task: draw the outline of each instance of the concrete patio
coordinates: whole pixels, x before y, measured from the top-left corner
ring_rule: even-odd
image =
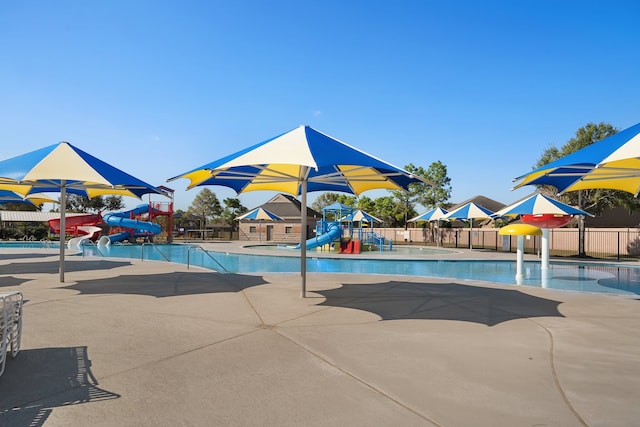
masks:
[[[0,292],[20,290],[25,296],[22,350],[15,360],[10,358],[0,381],[0,425],[193,426],[470,426],[635,426],[640,418],[640,362],[640,312],[637,298],[406,276],[308,274],[308,298],[300,298],[299,274],[225,275],[168,263],[118,259],[67,258],[66,283],[58,283],[56,250],[0,252]]]

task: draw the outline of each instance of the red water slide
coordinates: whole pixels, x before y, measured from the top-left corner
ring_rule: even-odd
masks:
[[[74,236],[85,235],[89,235],[90,240],[94,240],[99,237],[101,230],[97,225],[103,223],[102,216],[99,214],[88,214],[84,215],[65,216],[65,234]],[[55,234],[60,234],[60,218],[49,220],[49,225]]]

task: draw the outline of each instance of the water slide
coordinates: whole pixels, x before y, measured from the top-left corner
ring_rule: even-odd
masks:
[[[102,223],[102,216],[99,214],[87,214],[85,215],[73,215],[65,217],[65,232],[66,234],[75,236],[82,235],[83,238],[87,238],[91,240],[96,240],[99,236],[102,230],[101,228],[95,225]],[[57,234],[60,233],[60,218],[49,220],[49,225],[53,232]]]
[[[313,249],[324,245],[329,244],[338,239],[342,236],[342,230],[340,224],[330,224],[326,233],[318,235],[315,237],[311,238],[306,241],[306,249]],[[300,249],[300,245],[298,245],[294,248]]]
[[[132,210],[106,214],[103,217],[103,221],[107,224],[113,227],[119,227],[133,230],[133,232],[129,231],[125,231],[107,236],[104,236],[100,239],[99,244],[107,244],[122,241],[128,239],[133,234],[134,237],[154,235],[159,234],[162,230],[160,225],[150,222],[130,218],[149,213],[149,204],[142,204]]]

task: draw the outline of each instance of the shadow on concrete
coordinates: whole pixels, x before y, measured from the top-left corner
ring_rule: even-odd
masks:
[[[91,362],[88,356],[86,347],[49,348],[22,350],[15,359],[8,359],[5,372],[0,378],[0,426],[42,426],[55,408],[58,407],[119,398],[120,395],[99,388],[97,381],[91,372]]]
[[[30,280],[16,278],[11,276],[8,276],[4,277],[0,276],[0,288],[2,287],[6,287],[19,286],[28,281]]]
[[[48,253],[2,253],[0,256],[0,260],[15,259],[24,259],[39,258],[55,256],[56,254],[52,253],[46,254]]]
[[[59,261],[49,261],[45,262],[13,263],[1,266],[0,270],[2,274],[18,274],[41,273],[58,273],[59,269]],[[132,265],[132,262],[114,261],[105,260],[91,261],[83,260],[80,262],[69,261],[68,257],[64,264],[66,273],[67,272],[94,270],[105,270]]]
[[[247,288],[268,283],[260,276],[233,274],[222,274],[214,272],[174,272],[165,274],[126,275],[110,278],[85,280],[59,289],[72,289],[84,294],[130,294],[151,296],[159,298],[177,296],[241,291]]]
[[[407,282],[391,281],[390,282],[371,284],[346,284],[339,288],[315,292],[324,296],[327,300],[319,305],[352,308],[367,311],[378,315],[383,320],[415,319],[450,320],[473,322],[493,326],[506,321],[523,318],[540,317],[565,317],[557,310],[560,302],[530,295],[515,289],[490,288],[452,283]]]

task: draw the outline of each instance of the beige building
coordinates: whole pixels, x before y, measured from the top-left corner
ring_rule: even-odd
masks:
[[[283,194],[278,194],[260,207],[276,215],[283,219],[280,221],[267,221],[243,220],[239,221],[239,240],[266,243],[292,243],[299,244],[301,235],[301,202],[292,196]],[[310,208],[306,209],[308,227],[306,236],[313,236],[315,228],[316,222],[322,219],[322,215]]]

